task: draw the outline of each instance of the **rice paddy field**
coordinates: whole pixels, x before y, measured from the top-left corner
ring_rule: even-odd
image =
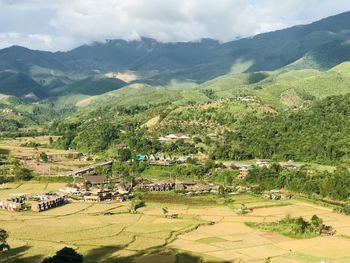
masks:
[[[87,166],[93,163],[93,161],[88,161],[83,159],[75,158],[69,158],[69,156],[73,156],[78,154],[78,152],[71,150],[63,150],[46,147],[48,146],[50,136],[39,136],[37,137],[22,137],[14,139],[0,139],[0,152],[5,151],[12,157],[18,159],[32,170],[37,174],[42,175],[63,175],[69,171],[75,170],[81,167]],[[46,163],[36,161],[36,157],[42,152],[46,153],[50,157],[55,157],[55,159],[50,161]],[[40,145],[38,147],[24,146],[29,143],[36,143]],[[52,139],[57,141],[58,137],[57,136],[53,136]]]
[[[173,194],[153,194],[145,197],[146,206],[139,209],[137,214],[129,214],[130,202],[92,203],[77,202],[39,213],[29,211],[17,213],[0,210],[0,227],[8,231],[11,250],[0,254],[0,262],[39,262],[45,257],[53,254],[64,246],[72,247],[85,256],[85,262],[197,262],[202,259],[206,262],[265,262],[269,258],[272,263],[293,263],[302,262],[319,263],[322,258],[331,263],[343,263],[350,262],[350,218],[333,212],[330,208],[322,207],[299,200],[277,201],[268,201],[256,196],[245,194],[232,197],[232,201],[227,204],[220,203],[213,197],[180,197]],[[314,213],[324,219],[324,223],[333,226],[337,231],[336,235],[309,239],[293,239],[273,233],[259,231],[246,226],[244,222],[262,222],[275,221],[287,215],[302,216],[308,220]],[[39,193],[50,190],[59,190],[65,184],[55,183],[31,183],[21,184],[9,184],[0,189],[0,200],[17,193]],[[243,202],[247,207],[254,208],[253,212],[245,215],[238,215],[235,211]],[[167,207],[170,214],[179,214],[177,219],[164,218],[162,207]]]
[[[26,143],[34,142],[39,144],[41,145],[45,145],[49,143],[49,136],[40,136],[38,137],[25,137],[13,139],[6,139],[0,140],[0,148],[3,149],[8,150],[10,155],[12,156],[19,157],[25,157],[32,156],[38,153],[43,151],[47,153],[49,155],[63,155],[68,153],[67,151],[63,150],[52,149],[41,146],[36,149],[33,147],[26,147],[20,146]],[[53,139],[57,139],[57,137],[53,137]],[[71,152],[74,153],[76,152]]]

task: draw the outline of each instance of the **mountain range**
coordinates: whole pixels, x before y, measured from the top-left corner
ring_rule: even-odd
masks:
[[[350,60],[350,11],[338,15],[326,18],[308,25],[301,25],[273,32],[260,34],[250,38],[246,38],[224,43],[211,39],[204,39],[194,42],[162,43],[150,38],[141,38],[140,40],[128,41],[118,39],[84,45],[66,52],[52,52],[33,50],[18,46],[14,46],[0,50],[0,94],[20,97],[29,96],[38,100],[76,94],[85,95],[98,95],[118,89],[129,84],[142,83],[154,86],[168,86],[172,83],[190,83],[197,85],[226,74],[250,73],[264,71],[274,71],[312,69],[325,71],[345,61]]]

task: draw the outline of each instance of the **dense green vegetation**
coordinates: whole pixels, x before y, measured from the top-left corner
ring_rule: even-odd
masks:
[[[252,115],[242,120],[239,127],[235,132],[227,133],[224,142],[225,145],[234,147],[232,157],[236,159],[263,158],[268,158],[280,160],[287,160],[292,159],[301,161],[314,161],[322,163],[327,163],[348,162],[350,144],[349,146],[350,119],[348,118],[350,111],[350,95],[332,97],[316,102],[311,108],[293,113],[282,113],[278,115],[266,115],[262,119]]]
[[[287,215],[282,219],[276,222],[260,223],[247,222],[246,225],[261,230],[265,231],[274,232],[290,237],[295,238],[310,238],[315,237],[321,235],[325,231],[330,234],[332,234],[333,230],[331,226],[326,226],[328,225],[323,224],[323,220],[316,215],[313,215],[310,221],[306,221],[304,218],[300,217],[296,218],[292,218],[291,216]]]
[[[67,94],[75,94],[94,95],[98,95],[109,91],[116,90],[126,85],[126,83],[118,79],[114,78],[103,78],[89,77],[87,78],[62,87],[57,88],[52,91],[53,94],[61,96]]]
[[[58,251],[57,251],[55,255],[54,256],[45,258],[42,262],[43,263],[65,263],[63,262],[70,263],[83,263],[83,256],[75,251],[73,248],[67,247],[65,247]]]
[[[0,131],[7,131],[5,132],[17,131],[21,126],[21,124],[17,121],[13,119],[0,118]]]
[[[302,193],[312,197],[329,198],[339,200],[348,200],[350,197],[350,173],[348,169],[343,167],[338,167],[333,173],[326,171],[320,172],[320,171],[311,173],[307,168],[301,169],[284,169],[280,166],[275,164],[268,168],[261,168],[255,167],[249,171],[249,175],[246,177],[246,181],[251,184],[256,186],[256,191],[261,192],[265,190],[279,189],[283,188],[298,193]]]

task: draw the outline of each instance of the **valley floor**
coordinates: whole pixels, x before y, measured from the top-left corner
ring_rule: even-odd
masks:
[[[139,209],[137,214],[129,214],[130,203],[71,203],[61,207],[39,213],[30,212],[14,213],[0,210],[0,226],[9,232],[10,251],[0,254],[0,262],[32,262],[39,262],[43,257],[51,255],[64,246],[73,247],[83,254],[86,262],[197,262],[199,257],[211,262],[263,262],[270,257],[273,263],[321,262],[322,257],[333,263],[350,262],[350,222],[349,217],[332,212],[331,209],[296,200],[280,201],[268,201],[248,194],[233,196],[233,201],[227,205],[218,204],[211,202],[189,202],[178,199],[178,202],[160,203],[156,200],[162,200],[162,194],[157,194],[156,198],[146,202],[146,207]],[[297,240],[250,228],[243,223],[250,222],[276,221],[287,214],[294,216],[302,216],[307,219],[316,214],[324,219],[325,223],[334,227],[337,231],[336,236]],[[14,193],[39,193],[45,191],[57,191],[65,184],[24,183],[26,184],[8,184],[6,189],[0,190],[0,198],[2,199]],[[250,208],[254,208],[253,212],[241,217],[234,212],[243,203]],[[166,219],[163,215],[162,207],[167,207],[170,214],[178,214],[178,219]]]

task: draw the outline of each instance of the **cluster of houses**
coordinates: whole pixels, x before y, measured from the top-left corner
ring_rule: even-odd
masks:
[[[236,101],[251,102],[257,101],[255,97],[250,96],[246,96],[242,97],[243,96],[239,96],[235,98]]]
[[[125,201],[133,196],[132,192],[133,184],[126,184],[118,182],[116,179],[109,179],[105,176],[87,175],[81,177],[76,177],[72,185],[62,190],[68,193],[70,197],[80,201],[93,202],[100,202],[117,200],[121,201]]]
[[[9,198],[5,201],[0,201],[0,209],[2,209],[14,212],[19,212],[25,210],[30,209],[35,212],[39,212],[47,210],[56,207],[66,204],[68,202],[65,196],[59,193],[48,192],[50,193],[45,193],[37,195],[30,195],[26,194],[15,197]]]
[[[176,133],[178,134],[170,134],[163,137],[159,137],[158,140],[158,141],[163,142],[171,141],[186,140],[190,139],[190,137],[186,136],[187,135],[180,133]]]
[[[247,186],[243,186],[239,185],[235,187],[232,192],[229,193],[229,195],[236,195],[245,193],[249,193],[252,192],[251,187]]]
[[[18,112],[17,112],[14,110],[10,108],[2,108],[4,109],[0,109],[0,112],[7,115],[12,115],[21,116],[22,114]]]
[[[146,180],[144,180],[140,182],[136,185],[137,190],[153,192],[154,191],[171,191],[173,190],[182,192],[186,192],[186,195],[190,195],[213,194],[217,194],[219,193],[218,188],[218,186],[214,184],[205,184],[199,183],[192,181],[162,181],[154,182]]]
[[[253,167],[253,165],[249,165],[241,164],[242,165],[237,164],[236,166],[237,166],[239,170],[239,173],[238,178],[240,179],[244,179],[248,176],[249,172]],[[299,169],[303,167],[303,165],[299,164],[294,164],[292,160],[291,160],[287,162],[282,162],[278,164],[283,168],[288,169]],[[264,167],[269,167],[271,163],[270,164],[270,160],[266,159],[257,159],[254,165],[261,168]]]
[[[154,182],[146,180],[142,180],[144,181],[138,183],[136,187],[138,190],[145,191],[151,191],[149,192],[156,191],[170,191],[175,189],[175,182],[167,181],[158,182]]]
[[[193,158],[193,155],[192,154],[185,156],[174,157],[160,153],[155,153],[157,154],[145,155],[140,154],[136,155],[136,160],[141,161],[146,161],[153,165],[157,165],[168,166],[174,163],[185,163],[187,159],[192,158]]]
[[[0,209],[7,210],[13,212],[18,212],[22,210],[23,206],[23,204],[18,202],[8,201],[0,201]]]
[[[209,188],[202,184],[191,181],[162,181],[154,182],[146,180],[143,180],[137,184],[136,188],[142,191],[173,191],[171,190],[180,191],[191,191],[210,190]]]
[[[219,185],[212,183],[205,184],[197,182],[191,181],[162,181],[154,182],[147,180],[143,180],[136,183],[135,189],[142,191],[151,192],[174,191],[183,192],[189,196],[195,195],[210,194],[219,194]],[[251,192],[251,188],[247,186],[237,186],[232,189],[226,189],[229,191],[229,195],[233,195],[240,194],[248,192]]]
[[[28,201],[32,201],[31,204],[31,210],[35,212],[40,212],[54,208],[68,203],[68,201],[65,196],[59,193],[45,193],[47,194],[43,194],[28,198]]]
[[[271,200],[288,200],[292,198],[292,194],[289,193],[289,192],[281,190],[271,190],[269,191],[265,191],[262,196],[264,199]]]

